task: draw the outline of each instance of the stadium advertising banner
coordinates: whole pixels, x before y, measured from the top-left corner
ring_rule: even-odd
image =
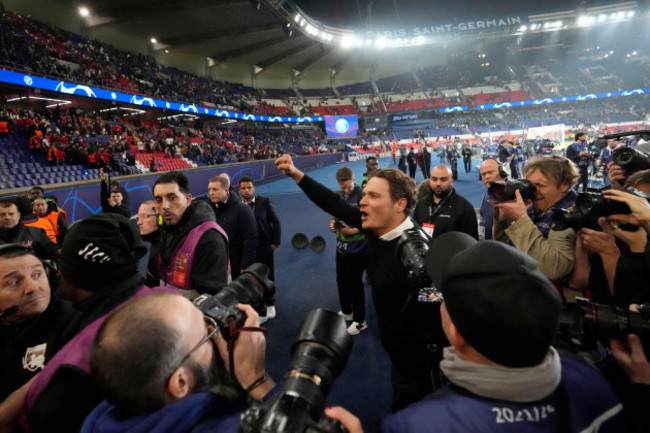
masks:
[[[32,88],[57,92],[65,94],[130,104],[141,106],[158,108],[198,115],[208,115],[233,119],[278,123],[323,122],[325,117],[320,116],[293,117],[267,116],[248,114],[228,111],[194,105],[162,100],[104,89],[49,79],[31,75],[5,70],[0,70],[0,82]]]
[[[503,17],[448,23],[428,23],[395,29],[389,29],[373,31],[369,30],[365,32],[365,37],[370,38],[382,37],[395,38],[406,38],[422,36],[429,36],[438,34],[453,33],[466,33],[494,29],[501,29],[514,26],[518,26],[528,23],[528,18],[520,16],[501,16]]]
[[[357,136],[358,130],[358,115],[349,115],[347,116],[325,116],[325,121],[327,136],[331,138],[352,137]]]

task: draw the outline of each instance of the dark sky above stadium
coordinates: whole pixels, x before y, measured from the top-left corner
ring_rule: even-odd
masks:
[[[536,1],[498,0],[346,0],[294,0],[306,13],[324,24],[345,28],[366,27],[368,23],[368,7],[370,3],[370,14],[371,22],[375,25],[392,26],[402,26],[409,23],[451,22],[456,19],[461,20],[477,19],[485,17],[496,17],[506,15],[536,13],[557,10],[564,10],[576,8],[582,0],[542,0]],[[586,7],[594,6],[596,2],[586,1]]]

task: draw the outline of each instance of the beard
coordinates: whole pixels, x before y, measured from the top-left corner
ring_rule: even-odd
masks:
[[[205,367],[192,360],[188,360],[188,365],[192,372],[195,378],[194,392],[209,392],[223,397],[230,401],[245,400],[246,396],[243,389],[237,381],[230,374],[227,370],[217,348],[216,344],[212,341],[210,341],[213,347],[213,353],[212,360],[209,366]]]
[[[451,190],[451,188],[447,188],[449,189],[441,189],[439,190],[433,189],[433,195],[437,198],[441,199],[447,196]]]

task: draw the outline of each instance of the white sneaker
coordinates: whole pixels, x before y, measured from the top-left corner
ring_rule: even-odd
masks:
[[[270,320],[275,318],[276,316],[276,311],[275,306],[267,306],[266,310],[267,314],[267,318]]]
[[[259,316],[258,319],[258,326],[262,325],[263,324],[268,321],[268,317],[266,316]]]
[[[360,323],[358,322],[354,322],[348,327],[347,331],[349,335],[356,335],[367,328],[368,327],[365,321]]]
[[[339,310],[338,315],[344,318],[344,320],[349,321],[353,320],[353,315],[351,314],[344,314],[341,310],[340,312]]]

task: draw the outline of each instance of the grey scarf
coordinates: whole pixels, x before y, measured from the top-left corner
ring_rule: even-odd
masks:
[[[516,402],[530,402],[539,400],[552,394],[560,383],[561,379],[561,366],[559,354],[551,347],[545,359],[539,364],[533,367],[517,368],[480,364],[464,360],[458,356],[450,346],[443,351],[444,357],[439,366],[452,383],[466,389],[474,394],[488,398]]]

